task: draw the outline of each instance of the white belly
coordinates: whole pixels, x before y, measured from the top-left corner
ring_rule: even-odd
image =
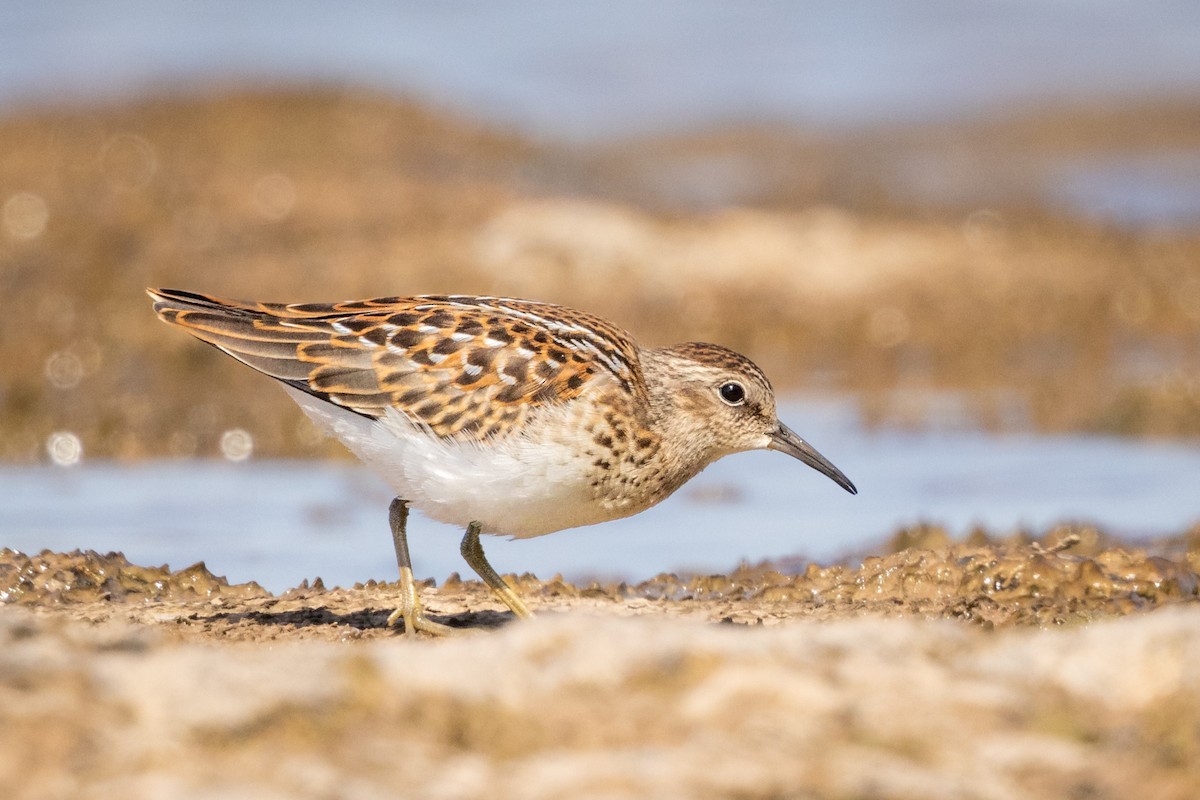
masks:
[[[284,387],[319,427],[335,436],[390,485],[400,497],[433,519],[465,527],[471,521],[480,521],[484,533],[506,534],[519,538],[539,536],[567,528],[597,523],[634,513],[638,508],[617,509],[596,500],[591,489],[591,460],[566,443],[513,436],[493,443],[455,442],[436,438],[407,421],[399,412],[390,411],[385,421],[373,421],[288,387]]]

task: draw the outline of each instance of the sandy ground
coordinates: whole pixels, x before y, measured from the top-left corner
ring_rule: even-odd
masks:
[[[427,583],[423,596],[432,615],[469,631],[455,639],[410,638],[382,627],[396,597],[395,584],[368,584],[346,589],[303,586],[275,597],[252,584],[229,586],[199,565],[177,572],[131,565],[118,555],[0,552],[0,782],[5,797],[420,797],[424,798],[843,797],[849,798],[1194,797],[1200,789],[1200,583],[1194,551],[1158,555],[1107,546],[1086,555],[1034,545],[957,545],[902,551],[844,566],[811,566],[794,574],[749,566],[723,576],[662,576],[642,584],[580,587],[528,577],[516,579],[540,617],[518,624],[475,582]]]

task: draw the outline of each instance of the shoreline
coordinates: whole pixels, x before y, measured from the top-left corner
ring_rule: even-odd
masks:
[[[1059,528],[1036,540],[1020,536],[991,542],[982,533],[961,543],[950,543],[944,530],[929,525],[899,532],[878,553],[821,564],[797,558],[739,566],[727,574],[664,574],[636,583],[611,581],[574,584],[558,576],[543,580],[529,573],[505,577],[534,608],[556,617],[579,609],[614,616],[679,617],[712,623],[765,626],[803,620],[835,620],[871,616],[958,619],[984,627],[1054,627],[1138,614],[1164,606],[1196,604],[1200,599],[1200,534],[1196,531],[1135,546],[1116,541],[1090,528]],[[122,554],[81,551],[27,555],[4,547],[0,552],[0,607],[18,606],[92,622],[115,620],[173,630],[171,636],[187,640],[325,638],[389,638],[399,633],[383,625],[398,600],[398,583],[374,580],[330,589],[318,578],[274,595],[255,582],[233,583],[211,573],[202,562],[177,570],[131,564]],[[453,573],[445,581],[419,580],[423,602],[431,616],[452,626],[488,630],[508,626],[513,617],[482,583]]]

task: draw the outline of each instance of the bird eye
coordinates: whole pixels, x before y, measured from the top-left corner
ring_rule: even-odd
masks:
[[[727,382],[720,387],[719,392],[721,397],[727,404],[735,406],[744,403],[745,399],[745,392],[744,388],[740,383],[734,382]]]

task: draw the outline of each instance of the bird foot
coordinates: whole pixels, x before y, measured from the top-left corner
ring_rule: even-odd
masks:
[[[405,635],[415,636],[420,632],[435,636],[460,636],[469,633],[467,629],[455,627],[433,621],[427,618],[421,608],[410,610],[401,607],[392,612],[385,623],[390,628],[403,619]]]
[[[401,568],[401,606],[392,612],[387,619],[386,624],[390,628],[403,619],[405,636],[415,636],[420,632],[435,636],[458,636],[468,633],[466,629],[457,628],[430,620],[426,617],[418,595],[411,569]]]

